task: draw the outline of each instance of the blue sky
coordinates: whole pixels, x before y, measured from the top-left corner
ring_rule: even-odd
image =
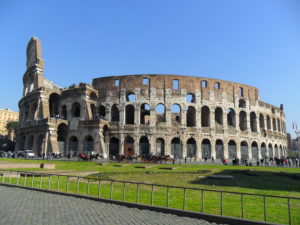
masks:
[[[296,0],[206,0],[180,0],[146,0],[72,1],[38,1],[28,0],[24,1],[0,0],[0,7],[0,108],[10,108],[18,111],[18,102],[22,94],[22,77],[25,71],[25,49],[30,37],[35,36],[41,40],[43,55],[45,62],[45,76],[60,86],[68,86],[75,83],[84,82],[91,83],[93,78],[110,75],[150,73],[161,73],[203,76],[248,84],[259,88],[261,100],[277,106],[284,103],[288,131],[292,132],[292,121],[297,121],[300,128],[299,112],[300,108],[299,100],[300,96],[300,1]]]

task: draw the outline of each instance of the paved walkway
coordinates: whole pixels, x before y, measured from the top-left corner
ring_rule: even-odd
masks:
[[[152,225],[156,224],[165,225],[169,224],[175,225],[190,224],[209,225],[216,224],[202,220],[185,217],[180,217],[175,215],[143,210],[112,204],[100,202],[67,196],[36,191],[19,188],[0,186],[0,225],[63,225],[92,225],[96,224],[119,225],[131,224],[132,225]]]

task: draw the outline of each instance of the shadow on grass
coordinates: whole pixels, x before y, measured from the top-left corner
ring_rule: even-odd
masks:
[[[228,187],[234,187],[256,189],[264,190],[281,191],[289,191],[300,192],[300,172],[298,173],[273,172],[269,171],[256,171],[252,169],[246,170],[236,170],[226,169],[221,172],[213,174],[216,175],[226,175],[233,176],[233,179],[219,179],[201,178],[191,181],[192,184],[210,185]]]

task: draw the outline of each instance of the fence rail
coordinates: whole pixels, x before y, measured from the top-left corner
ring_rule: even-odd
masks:
[[[0,170],[0,182],[5,183],[31,187],[45,189],[89,195],[98,197],[158,206],[203,212],[211,214],[230,216],[261,221],[285,224],[300,224],[300,198],[237,192],[208,189],[155,184],[149,183],[126,181],[96,178],[67,175],[53,174],[23,171]]]

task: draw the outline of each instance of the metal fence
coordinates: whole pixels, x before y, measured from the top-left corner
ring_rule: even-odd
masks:
[[[255,220],[286,224],[300,224],[300,198],[258,194],[206,189],[154,184],[148,183],[125,181],[96,178],[43,173],[23,171],[0,170],[0,182],[5,183],[44,189],[54,190],[63,192],[95,196],[101,198],[106,198],[151,205],[186,210],[197,211],[210,214],[223,215]]]

